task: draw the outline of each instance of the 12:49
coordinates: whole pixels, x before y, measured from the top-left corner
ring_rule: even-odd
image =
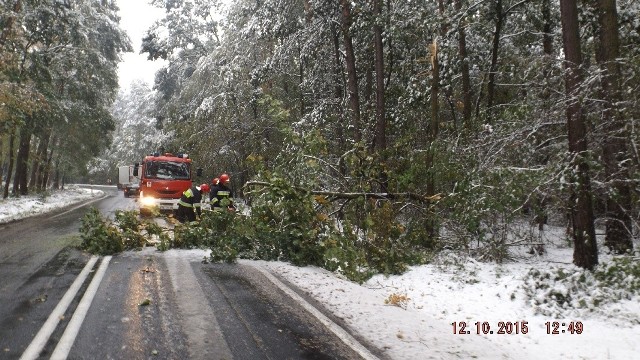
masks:
[[[581,334],[584,329],[583,323],[579,321],[562,322],[556,321],[545,321],[547,335],[548,334],[562,334],[566,333],[575,334]]]

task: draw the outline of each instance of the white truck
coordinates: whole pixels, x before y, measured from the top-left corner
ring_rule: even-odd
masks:
[[[122,189],[124,193],[124,197],[138,196],[140,191],[140,179],[133,174],[134,170],[134,165],[125,165],[123,166],[119,166],[119,170],[118,183],[117,185],[119,189]]]

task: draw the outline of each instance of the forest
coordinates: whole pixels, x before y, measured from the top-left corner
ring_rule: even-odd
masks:
[[[251,208],[251,220],[233,229],[239,242],[270,237],[267,246],[252,246],[246,257],[274,257],[355,273],[365,265],[383,273],[401,272],[406,265],[428,261],[430,254],[450,248],[487,261],[509,261],[513,247],[528,247],[533,252],[545,252],[540,234],[550,225],[565,227],[568,246],[573,246],[573,264],[591,270],[598,262],[599,250],[622,254],[634,251],[638,230],[638,136],[640,68],[640,3],[632,0],[401,0],[340,1],[316,0],[151,0],[167,14],[150,28],[142,40],[142,51],[151,59],[164,59],[168,65],[158,72],[153,85],[135,84],[129,92],[118,92],[116,70],[121,52],[131,51],[130,41],[119,27],[117,1],[8,0],[0,4],[0,158],[5,198],[60,185],[60,175],[100,182],[112,175],[122,159],[131,162],[156,149],[188,153],[210,178],[224,171],[230,174],[237,193]]]

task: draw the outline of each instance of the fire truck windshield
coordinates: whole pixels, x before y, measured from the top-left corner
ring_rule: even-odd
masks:
[[[145,177],[150,179],[183,180],[190,180],[190,164],[185,162],[159,161],[147,161],[145,164]]]

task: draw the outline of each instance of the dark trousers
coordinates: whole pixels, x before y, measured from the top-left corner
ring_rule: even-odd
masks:
[[[196,220],[196,216],[193,208],[189,207],[181,206],[183,205],[178,204],[178,207],[175,213],[175,216],[178,221],[183,222],[191,222]]]

